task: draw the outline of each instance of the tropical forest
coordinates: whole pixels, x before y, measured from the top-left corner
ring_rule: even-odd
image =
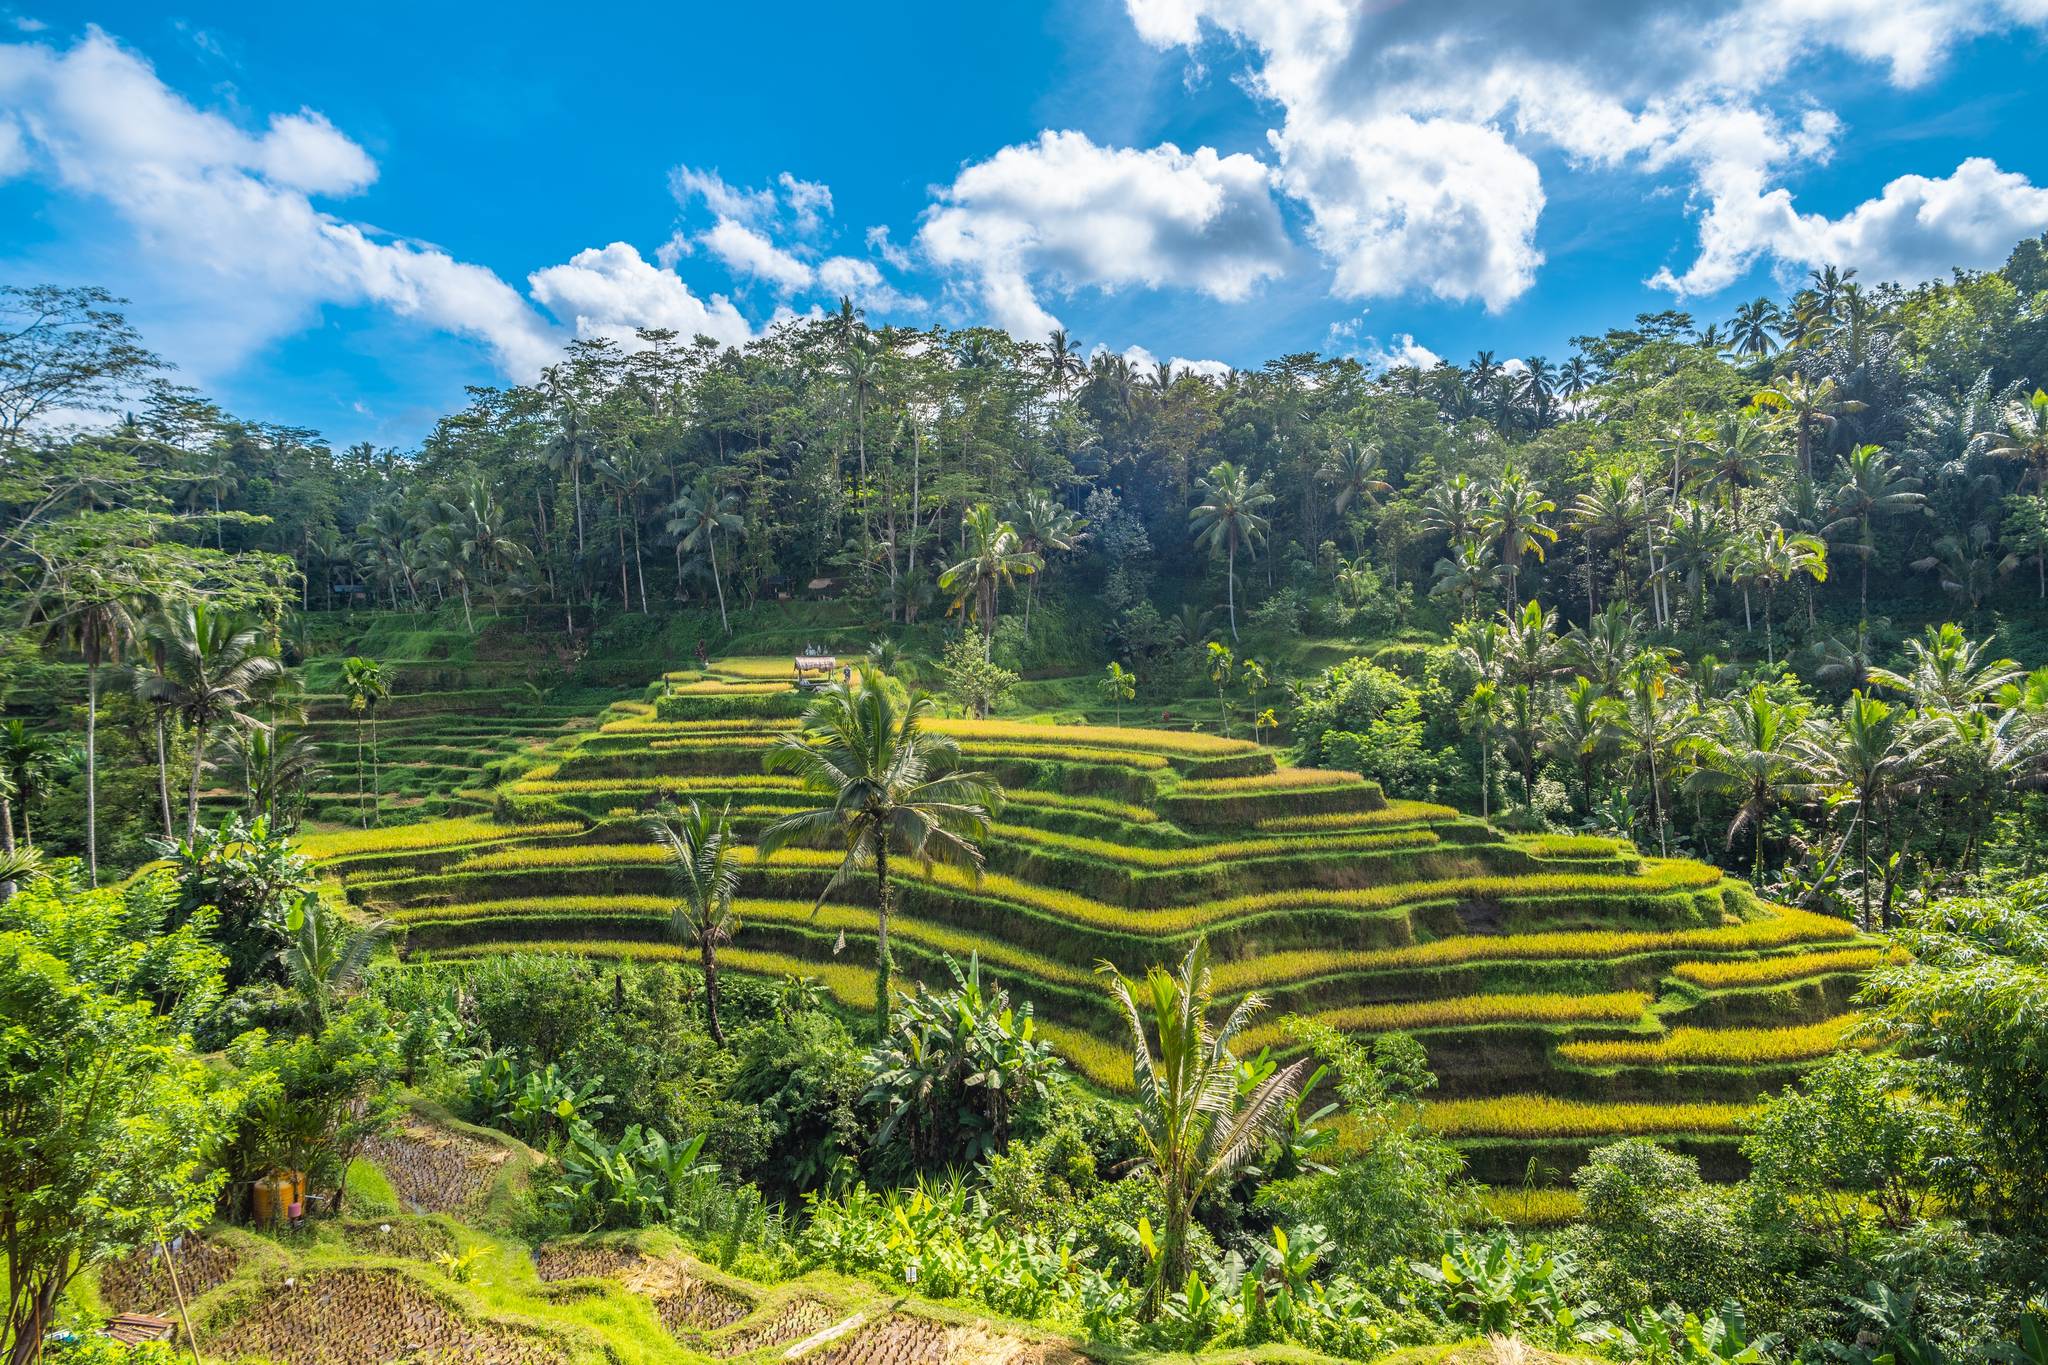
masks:
[[[0,1350],[27,1362],[1131,1362],[1162,1360],[1713,1364],[2048,1362],[2048,238],[2025,238],[1996,266],[1899,287],[1827,265],[1720,317],[1679,308],[1587,322],[1568,353],[1377,365],[1311,350],[1220,372],[997,327],[883,324],[850,297],[734,344],[656,327],[571,340],[527,383],[475,387],[403,449],[237,416],[180,377],[119,296],[95,286],[16,281],[0,297]]]

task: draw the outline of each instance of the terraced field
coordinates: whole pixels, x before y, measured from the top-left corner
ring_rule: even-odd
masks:
[[[1848,998],[1881,951],[1840,920],[1762,903],[1743,885],[1700,863],[1645,857],[1623,842],[1577,836],[1515,839],[1446,807],[1389,799],[1354,774],[1285,768],[1252,742],[1210,734],[1073,725],[943,721],[972,765],[993,773],[1010,793],[988,841],[986,875],[895,864],[900,914],[892,925],[903,982],[944,980],[943,958],[975,953],[1036,1007],[1047,1035],[1083,1075],[1105,1088],[1128,1083],[1119,1025],[1092,970],[1100,959],[1134,971],[1208,935],[1223,993],[1263,992],[1274,1006],[1256,1041],[1287,1048],[1281,1015],[1301,1012],[1346,1030],[1409,1029],[1425,1043],[1442,1082],[1429,1119],[1462,1145],[1483,1178],[1518,1182],[1532,1156],[1562,1171],[1617,1134],[1659,1133],[1698,1153],[1712,1170],[1733,1170],[1733,1136],[1748,1106],[1842,1043]],[[675,674],[530,751],[490,795],[493,816],[315,837],[309,844],[354,902],[398,922],[414,958],[464,957],[512,949],[682,960],[687,950],[665,942],[664,868],[632,817],[668,796],[730,803],[743,833],[810,801],[790,779],[761,773],[764,746],[796,726],[803,698],[771,677],[782,660],[734,659]],[[856,884],[811,913],[838,855],[798,847],[747,865],[738,942],[721,959],[740,973],[814,975],[851,1007],[872,1000],[872,893]],[[440,743],[433,723],[420,724],[418,743]]]

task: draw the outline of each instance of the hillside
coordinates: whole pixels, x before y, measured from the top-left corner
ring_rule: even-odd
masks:
[[[1306,1014],[1348,1031],[1413,1030],[1442,1081],[1428,1120],[1465,1149],[1475,1174],[1500,1184],[1520,1181],[1531,1158],[1567,1172],[1597,1143],[1628,1133],[1667,1136],[1721,1173],[1735,1173],[1731,1136],[1747,1106],[1838,1046],[1855,980],[1883,951],[1840,920],[1761,902],[1744,885],[1699,862],[1645,857],[1621,841],[1580,836],[1509,836],[1445,806],[1389,799],[1355,774],[1294,768],[1246,739],[1162,729],[944,720],[967,762],[996,776],[1008,796],[986,843],[986,875],[897,865],[900,913],[891,926],[904,983],[945,979],[944,958],[975,956],[1036,1008],[1044,1035],[1096,1086],[1129,1085],[1120,1024],[1092,970],[1103,959],[1134,972],[1208,936],[1225,999],[1257,990],[1274,1008],[1251,1042],[1287,1049],[1286,1013]],[[498,819],[474,815],[306,840],[355,905],[400,925],[408,957],[451,958],[512,950],[678,959],[687,951],[666,941],[666,870],[633,816],[665,796],[731,805],[741,832],[809,802],[789,777],[763,775],[761,756],[776,735],[793,731],[804,699],[785,682],[786,658],[730,657],[656,680],[644,699],[615,702],[535,750],[493,794]],[[745,870],[739,936],[720,961],[741,974],[814,976],[849,1007],[872,1000],[872,892],[857,882],[811,911],[839,856],[826,849],[787,849]]]

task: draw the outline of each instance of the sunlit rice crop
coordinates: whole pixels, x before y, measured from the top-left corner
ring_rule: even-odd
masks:
[[[1604,1138],[1638,1134],[1738,1132],[1755,1106],[1742,1104],[1708,1103],[1593,1102],[1526,1094],[1486,1098],[1438,1101],[1424,1106],[1424,1124],[1445,1137],[1566,1138]]]
[[[1222,861],[1276,856],[1305,855],[1406,847],[1421,848],[1439,843],[1438,836],[1425,830],[1301,838],[1248,839],[1176,848],[1161,848],[1120,844],[1109,840],[1006,824],[995,824],[991,832],[1005,838],[1062,850],[1102,860],[1155,869],[1201,866]]]
[[[1673,976],[1711,990],[1773,985],[1823,974],[1868,971],[1889,960],[1905,961],[1903,950],[1875,946],[1795,953],[1749,960],[1685,962],[1673,967]]]
[[[1506,1223],[1524,1227],[1554,1227],[1577,1221],[1583,1216],[1583,1204],[1578,1191],[1567,1188],[1517,1188],[1487,1187],[1481,1191],[1481,1200],[1486,1210]]]
[[[335,859],[361,854],[432,850],[507,839],[545,837],[575,833],[582,825],[569,821],[548,822],[516,826],[495,823],[489,820],[463,817],[365,830],[345,830],[304,835],[294,840],[297,850],[315,860]]]
[[[1814,1023],[1773,1029],[1682,1027],[1656,1039],[1614,1039],[1570,1041],[1560,1045],[1557,1052],[1564,1060],[1587,1066],[1758,1065],[1778,1064],[1813,1060],[1843,1048],[1860,1017],[1852,1013]]]
[[[1306,833],[1368,828],[1379,825],[1454,820],[1461,814],[1451,807],[1430,803],[1390,799],[1385,807],[1362,811],[1341,811],[1258,819],[1253,826],[1262,833]]]
[[[521,794],[552,795],[647,792],[730,792],[770,790],[802,790],[803,785],[798,778],[782,775],[739,774],[719,776],[678,776],[646,775],[611,778],[517,780],[510,784],[511,790]]]
[[[701,681],[666,684],[666,693],[672,695],[763,696],[786,694],[792,689],[794,683],[736,682],[710,679]]]
[[[1083,745],[1156,752],[1193,757],[1212,757],[1254,753],[1258,747],[1249,741],[1198,732],[1184,732],[1088,725],[1053,725],[999,720],[937,719],[926,722],[926,729],[962,740],[1035,742],[1053,744]]]
[[[1175,790],[1177,795],[1194,797],[1228,795],[1251,792],[1317,789],[1363,784],[1365,780],[1361,774],[1342,770],[1282,768],[1273,772],[1246,776],[1182,781]]]
[[[1006,805],[1053,809],[1069,809],[1107,816],[1134,824],[1150,824],[1158,821],[1159,816],[1150,808],[1099,797],[1025,789],[1005,790],[1004,801]]]
[[[959,746],[963,756],[982,758],[1014,758],[1111,764],[1149,771],[1164,770],[1170,762],[1166,756],[1156,753],[1094,746],[977,741],[964,739]]]
[[[1345,1033],[1474,1026],[1499,1023],[1635,1023],[1651,1003],[1644,993],[1626,991],[1598,994],[1492,994],[1358,1005],[1313,1014],[1313,1019]],[[1242,1036],[1243,1050],[1285,1045],[1289,1041],[1287,1029],[1279,1019],[1257,1023]]]
[[[1824,941],[1841,936],[1841,921],[1791,907],[1772,907],[1765,918],[1734,925],[1670,930],[1589,930],[1449,937],[1425,943],[1356,951],[1318,949],[1289,951],[1217,966],[1214,980],[1218,991],[1237,992],[1343,972],[1452,965],[1483,961],[1592,959],[1659,951],[1744,951],[1803,941]]]

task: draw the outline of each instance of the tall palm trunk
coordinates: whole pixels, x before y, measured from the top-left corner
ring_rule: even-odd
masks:
[[[879,1038],[886,1038],[891,1012],[891,982],[893,964],[889,942],[889,922],[893,894],[889,878],[889,856],[885,834],[877,839],[875,857],[877,880],[877,941],[875,1014]]]
[[[100,664],[98,652],[95,648],[88,653],[88,712],[86,722],[86,838],[89,881],[94,888],[98,885],[97,851],[96,727]]]
[[[197,721],[194,726],[193,758],[187,792],[187,826],[186,837],[188,842],[196,839],[199,794],[207,727],[205,721]]]
[[[715,530],[707,533],[707,546],[717,593],[721,618],[721,629],[723,633],[730,634],[726,605],[718,563],[715,534]]]
[[[168,781],[167,746],[167,707],[155,705],[154,731],[160,810],[166,840],[175,837]]]
[[[378,749],[378,734],[377,723],[373,713],[370,720],[371,809],[373,821],[379,816],[381,809],[380,767]]]
[[[365,829],[369,828],[369,811],[367,803],[367,792],[364,779],[365,768],[364,764],[365,752],[364,734],[365,730],[364,719],[359,715],[357,723],[357,767],[359,814],[361,827]]]
[[[633,538],[634,568],[641,598],[641,606],[643,615],[651,614],[646,587],[642,554],[642,547],[640,527],[636,517],[633,524]]]
[[[716,1046],[722,1047],[726,1044],[719,1017],[719,991],[718,970],[713,942],[707,933],[700,942],[701,967],[705,982],[707,1029]]]
[[[1227,600],[1230,625],[1234,644],[1240,642],[1235,618],[1234,591],[1234,562],[1236,545],[1234,537],[1229,543],[1227,549]]]

